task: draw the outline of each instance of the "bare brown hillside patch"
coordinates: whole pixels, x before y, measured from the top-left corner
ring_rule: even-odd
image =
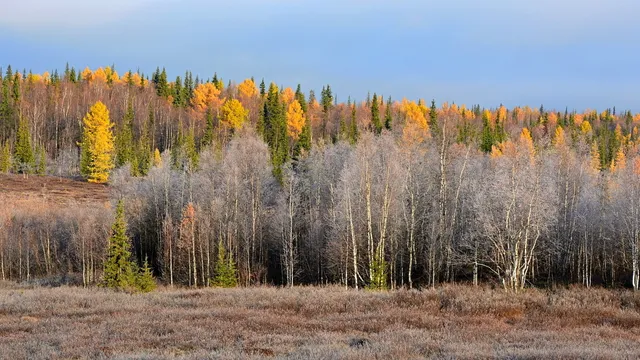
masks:
[[[73,202],[82,203],[107,203],[109,198],[108,189],[107,185],[89,183],[85,181],[49,176],[41,176],[31,175],[27,176],[8,174],[0,174],[0,199],[7,201],[18,202],[38,200],[42,200],[48,202],[61,204]]]

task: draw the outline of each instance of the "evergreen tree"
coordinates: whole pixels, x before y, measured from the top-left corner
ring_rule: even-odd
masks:
[[[69,74],[69,79],[72,83],[76,84],[78,80],[78,75],[77,77],[76,71],[74,67],[72,67]]]
[[[302,93],[300,84],[298,84],[297,87],[295,94],[295,98],[301,106],[302,109],[306,116],[308,109],[308,108],[306,100],[304,94]]]
[[[148,260],[145,256],[145,260],[143,266],[140,271],[136,277],[136,288],[140,291],[145,293],[153,291],[156,287],[156,283],[150,266],[149,265]]]
[[[46,173],[46,152],[44,148],[44,146],[38,146],[37,152],[38,154],[38,159],[35,171],[37,175],[45,175]]]
[[[214,271],[214,279],[211,281],[211,285],[217,287],[229,288],[237,286],[236,266],[232,256],[228,254],[221,240],[218,245],[218,255],[216,265]]]
[[[387,282],[388,276],[388,266],[386,261],[383,255],[376,251],[373,262],[371,278],[371,282],[368,284],[367,289],[372,290],[387,290],[388,288]]]
[[[323,139],[327,136],[327,124],[330,118],[330,112],[332,108],[333,104],[333,95],[331,89],[329,85],[327,85],[326,88],[324,86],[321,93],[321,102],[323,114],[321,129]]]
[[[130,99],[128,102],[127,109],[124,116],[121,127],[116,136],[116,160],[115,164],[117,168],[131,162],[134,156],[133,151],[133,128],[134,112],[132,102]]]
[[[261,98],[264,98],[266,94],[266,86],[263,78],[262,80],[259,87],[260,89],[260,94]]]
[[[440,131],[438,122],[438,118],[437,109],[435,104],[435,100],[432,100],[431,105],[429,111],[429,127],[431,130],[432,134],[439,134]]]
[[[106,106],[98,100],[90,109],[83,119],[83,138],[80,144],[81,148],[81,161],[80,165],[82,175],[88,178],[88,182],[102,183],[107,182],[109,175],[109,171],[114,167],[113,160],[114,143],[112,131],[112,124],[109,118],[109,112]]]
[[[355,102],[352,106],[351,111],[351,115],[349,131],[349,137],[348,135],[349,140],[352,145],[356,144],[359,137],[357,122],[356,113],[356,106]]]
[[[0,173],[7,173],[10,171],[12,164],[11,152],[11,148],[9,143],[7,140],[2,147],[0,154]]]
[[[376,93],[374,93],[372,102],[371,107],[371,123],[372,129],[376,135],[380,134],[382,130],[382,125],[380,117],[379,105],[378,98]]]
[[[491,152],[494,141],[494,132],[491,126],[488,111],[484,111],[482,118],[483,126],[481,137],[481,145],[480,143],[481,150],[487,153]]]
[[[274,176],[280,181],[282,180],[282,166],[288,159],[288,146],[287,133],[286,114],[283,103],[280,98],[280,93],[277,86],[273,83],[271,83],[263,109],[263,135],[265,142],[269,145]]]
[[[165,68],[163,68],[161,72],[158,73],[157,78],[154,79],[154,81],[156,88],[157,95],[160,96],[167,98],[171,93],[168,83],[167,76]]]
[[[16,137],[16,141],[14,149],[14,164],[16,167],[16,171],[20,173],[24,173],[28,174],[33,172],[35,167],[35,158],[33,153],[33,149],[31,145],[31,139],[28,122],[25,118],[21,117],[20,120]]]
[[[185,105],[186,105],[183,100],[183,94],[184,96],[183,90],[182,81],[180,76],[177,76],[172,90],[173,101],[173,105],[177,107],[181,107]]]
[[[116,209],[116,217],[111,229],[111,236],[108,242],[107,257],[104,264],[103,286],[122,290],[129,289],[136,286],[136,277],[135,268],[132,262],[131,243],[129,238],[126,233],[127,229],[127,223],[125,217],[123,200],[119,200]]]
[[[392,102],[391,97],[389,97],[387,103],[385,111],[385,127],[388,131],[392,129],[392,120],[393,122],[392,113]]]
[[[206,147],[211,145],[213,143],[215,126],[214,124],[214,120],[213,113],[209,110],[211,109],[207,109],[205,114],[206,124],[205,131],[202,140],[202,147]]]
[[[2,82],[0,105],[0,123],[2,131],[2,139],[9,139],[14,130],[16,126],[13,106],[10,101],[10,90],[11,78],[10,73],[11,69],[9,65],[7,71],[7,75]]]

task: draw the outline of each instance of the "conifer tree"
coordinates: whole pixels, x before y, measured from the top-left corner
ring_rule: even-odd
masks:
[[[393,122],[392,113],[392,102],[391,97],[389,97],[387,103],[385,111],[385,127],[388,131],[392,129],[392,120]]]
[[[134,113],[131,99],[128,103],[126,111],[120,128],[116,136],[116,157],[115,166],[120,167],[132,161],[134,155],[133,152],[133,125]]]
[[[21,116],[16,137],[16,143],[14,149],[14,163],[17,172],[29,174],[35,170],[35,159],[31,143],[31,137],[27,120]]]
[[[43,146],[38,146],[37,152],[38,158],[38,159],[35,171],[37,175],[45,175],[46,173],[46,152]]]
[[[7,140],[2,147],[0,154],[0,173],[7,173],[10,171],[12,164],[11,152],[11,148],[9,143]]]
[[[277,86],[273,83],[271,83],[263,109],[263,135],[265,142],[269,145],[274,176],[281,182],[282,176],[282,166],[288,159],[288,152],[287,129],[286,116],[284,106],[280,98],[280,93]]]
[[[356,114],[356,107],[355,102],[352,106],[351,112],[351,116],[349,130],[349,141],[352,145],[356,144],[359,137],[357,121]]]
[[[481,150],[487,153],[491,152],[494,141],[494,132],[491,126],[489,117],[490,115],[488,111],[484,111],[482,117],[483,127],[480,142],[481,140],[480,146]]]
[[[185,105],[183,97],[184,94],[183,91],[182,81],[180,76],[177,76],[175,81],[173,85],[172,93],[173,99],[173,105],[177,107],[181,107]]]
[[[2,128],[2,137],[7,140],[15,129],[15,122],[13,106],[10,102],[10,92],[9,88],[11,83],[11,70],[10,65],[7,70],[7,75],[2,82],[0,106],[0,124]]]
[[[156,283],[150,266],[146,257],[144,262],[143,266],[140,270],[139,274],[136,277],[136,288],[140,291],[145,293],[153,291],[156,287]]]
[[[119,200],[116,209],[116,216],[111,231],[111,236],[108,242],[107,257],[104,266],[103,285],[106,287],[124,290],[129,289],[135,286],[136,278],[135,270],[132,262],[131,243],[129,238],[126,233],[127,229],[127,223],[125,217],[123,200]]]
[[[429,129],[430,127],[432,133],[435,134],[439,134],[440,128],[439,130],[438,118],[437,109],[435,104],[435,100],[432,100],[431,105],[429,111]]]
[[[237,286],[237,275],[236,266],[232,256],[228,254],[221,240],[218,245],[218,255],[216,265],[214,271],[214,278],[211,282],[211,285],[218,287],[229,288]]]
[[[306,116],[308,109],[307,102],[303,93],[302,93],[300,84],[298,84],[297,87],[295,94],[295,100],[297,100]]]
[[[210,109],[207,109],[205,114],[206,124],[204,134],[202,140],[202,146],[205,147],[210,145],[213,143],[214,135],[214,129],[215,129],[213,113]]]
[[[90,109],[83,119],[83,138],[80,144],[81,148],[81,174],[87,178],[89,182],[102,183],[108,182],[109,172],[114,166],[113,162],[114,142],[112,131],[113,125],[109,118],[109,112],[106,106],[98,100]]]
[[[373,98],[371,105],[371,121],[372,129],[376,135],[380,134],[382,130],[382,122],[381,124],[379,105],[378,98],[376,93],[374,93]]]

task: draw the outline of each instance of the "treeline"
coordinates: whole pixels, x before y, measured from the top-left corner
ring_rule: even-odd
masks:
[[[494,109],[387,99],[376,94],[361,102],[338,103],[327,85],[316,100],[315,94],[246,80],[237,85],[217,78],[202,81],[188,73],[169,83],[160,68],[149,78],[131,71],[120,77],[111,67],[78,74],[72,67],[60,75],[4,72],[0,97],[4,171],[33,172],[46,163],[45,172],[67,176],[79,174],[82,119],[96,100],[105,103],[115,124],[115,166],[110,179],[114,199],[124,198],[134,253],[140,264],[147,258],[157,276],[168,283],[208,287],[219,273],[234,274],[239,284],[341,283],[347,286],[379,288],[430,286],[445,282],[494,281],[515,291],[529,285],[547,286],[572,283],[639,287],[640,217],[638,135],[640,116],[614,110],[575,112],[500,106]],[[58,215],[54,210],[45,218],[26,208],[18,214],[6,214],[2,235],[2,265],[4,278],[21,279],[55,273],[82,272],[91,284],[100,274],[108,232],[103,215],[89,218],[86,212],[56,221],[71,221],[68,230],[44,231]],[[100,233],[87,237],[78,235],[84,226]],[[33,149],[29,162],[18,155],[26,148]]]

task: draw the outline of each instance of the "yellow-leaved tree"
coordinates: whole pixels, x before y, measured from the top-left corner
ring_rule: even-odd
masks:
[[[244,108],[241,102],[236,99],[229,99],[223,104],[221,112],[221,119],[222,123],[235,130],[241,128],[248,115],[248,111]]]
[[[305,124],[305,118],[303,110],[300,104],[297,100],[293,100],[289,105],[286,115],[287,123],[287,129],[289,136],[297,141],[302,131]]]
[[[203,112],[211,107],[217,107],[221,101],[219,97],[220,91],[214,84],[210,83],[204,83],[199,85],[194,89],[193,96],[191,100],[192,105],[197,111]]]
[[[110,122],[108,109],[102,102],[97,101],[90,109],[83,119],[83,135],[81,145],[81,161],[80,165],[82,175],[86,177],[89,182],[98,183],[103,183],[108,182],[109,172],[114,166],[114,139],[112,131],[113,124]]]

